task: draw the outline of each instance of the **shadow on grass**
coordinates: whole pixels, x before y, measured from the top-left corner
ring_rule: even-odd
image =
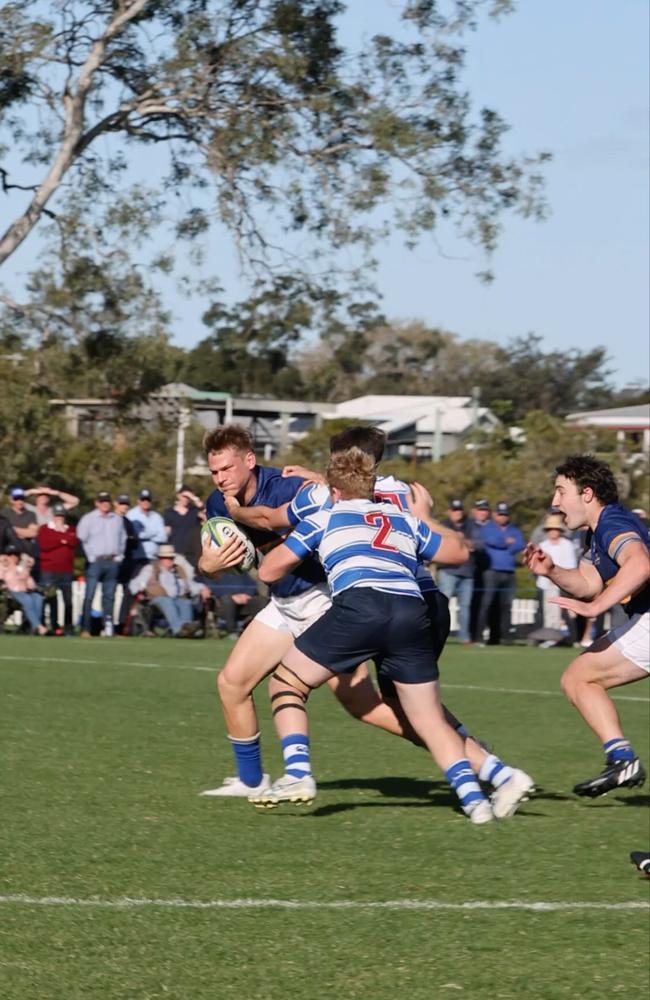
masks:
[[[412,798],[430,801],[431,792],[444,791],[449,799],[451,795],[448,784],[444,781],[433,781],[400,776],[383,776],[374,778],[355,777],[347,779],[338,779],[330,781],[318,781],[318,787],[322,790],[344,790],[348,789],[359,790],[366,789],[376,791],[382,795],[391,798]]]

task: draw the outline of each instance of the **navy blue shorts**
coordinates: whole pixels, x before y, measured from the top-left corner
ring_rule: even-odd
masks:
[[[364,660],[375,660],[379,674],[398,682],[410,684],[429,682],[437,679],[438,672],[430,619],[425,602],[417,597],[395,595],[364,587],[348,589],[333,598],[332,607],[295,641],[295,648],[334,673],[352,672]]]
[[[431,590],[423,593],[429,619],[435,662],[437,662],[443,650],[450,631],[450,617],[447,598],[438,590]],[[381,659],[375,659],[378,686],[384,699],[397,699],[397,694],[392,679],[381,671]]]

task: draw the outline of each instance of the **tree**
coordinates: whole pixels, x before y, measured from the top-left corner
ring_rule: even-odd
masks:
[[[539,217],[543,211],[539,164],[546,156],[514,159],[502,154],[501,141],[506,125],[495,111],[484,108],[475,116],[460,81],[463,62],[462,31],[472,27],[482,7],[495,15],[510,9],[509,0],[451,0],[444,15],[436,0],[403,0],[400,37],[375,36],[359,55],[345,50],[340,39],[341,0],[54,0],[48,5],[26,0],[5,3],[0,10],[0,126],[14,150],[0,168],[0,180],[15,216],[0,239],[0,264],[8,258],[46,215],[58,214],[72,193],[94,200],[118,190],[129,170],[131,153],[137,145],[159,148],[167,167],[163,190],[199,197],[177,220],[177,236],[192,238],[206,231],[215,215],[231,232],[245,261],[286,261],[287,233],[302,233],[320,253],[320,273],[329,268],[321,254],[348,245],[368,248],[388,225],[398,225],[411,243],[446,219],[488,251],[495,246],[505,212]],[[159,205],[160,191],[142,192],[146,204]],[[35,173],[34,184],[25,183],[25,166]],[[290,266],[300,269],[303,261],[294,255]]]

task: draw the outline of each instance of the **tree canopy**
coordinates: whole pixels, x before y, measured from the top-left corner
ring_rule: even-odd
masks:
[[[0,177],[6,217],[13,217],[0,239],[0,265],[45,217],[65,212],[70,198],[85,196],[89,223],[96,198],[125,190],[137,147],[158,148],[164,169],[163,190],[140,190],[141,205],[174,209],[177,238],[195,238],[216,218],[228,229],[245,261],[302,266],[289,234],[308,236],[312,252],[320,254],[351,244],[368,248],[387,226],[398,227],[411,243],[447,218],[466,236],[488,250],[495,246],[505,212],[536,216],[543,212],[539,166],[545,155],[514,158],[502,152],[502,138],[507,126],[494,109],[474,107],[462,83],[463,32],[472,28],[483,9],[497,16],[512,7],[508,0],[401,0],[401,28],[395,37],[375,34],[358,53],[347,46],[341,25],[346,6],[341,0],[55,0],[45,5],[35,0],[21,0],[0,6],[0,141]]]

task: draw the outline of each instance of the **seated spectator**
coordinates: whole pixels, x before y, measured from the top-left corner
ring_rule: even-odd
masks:
[[[50,523],[52,516],[51,500],[55,500],[58,505],[63,506],[65,512],[79,505],[79,498],[72,494],[57,490],[50,487],[41,485],[24,491],[24,497],[34,497],[34,504],[26,503],[24,508],[34,514],[39,526]]]
[[[66,522],[66,510],[63,504],[56,503],[51,507],[52,520],[50,524],[41,524],[37,538],[40,552],[41,584],[49,592],[46,596],[46,604],[49,609],[51,630],[57,635],[73,635],[73,621],[72,590],[74,561],[77,538],[75,528]],[[58,621],[58,604],[57,595],[61,591],[64,608],[63,628]]]
[[[47,630],[41,622],[43,607],[43,596],[36,588],[36,584],[31,574],[30,568],[16,547],[10,546],[5,552],[0,569],[0,578],[10,595],[22,610],[31,627],[32,634],[45,635]]]
[[[158,608],[165,618],[173,637],[190,638],[196,635],[200,628],[200,623],[194,621],[194,608],[192,597],[196,596],[204,600],[210,596],[210,591],[206,585],[192,579],[186,568],[178,560],[173,546],[169,544],[162,544],[159,549],[158,558],[144,566],[130,582],[131,594],[145,593],[154,607]]]
[[[184,556],[196,570],[201,553],[200,529],[202,524],[200,513],[204,508],[203,502],[184,484],[176,494],[176,500],[174,505],[163,512],[163,517],[167,532],[169,543],[173,545],[177,553]]]
[[[248,573],[222,572],[217,579],[198,578],[204,580],[215,602],[215,614],[222,624],[227,638],[237,639],[239,634],[268,602],[268,597],[262,596],[254,579]]]

